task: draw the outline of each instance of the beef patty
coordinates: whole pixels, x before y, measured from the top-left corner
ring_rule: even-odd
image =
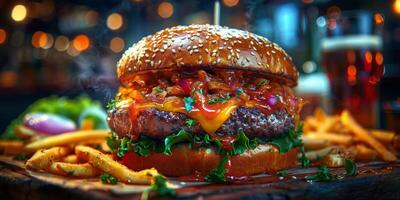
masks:
[[[186,126],[186,120],[190,118],[185,114],[158,110],[154,108],[143,110],[138,113],[137,124],[133,124],[130,119],[127,107],[121,107],[110,111],[109,114],[108,121],[110,128],[120,136],[125,137],[134,138],[135,133],[140,133],[149,137],[162,140],[169,135],[177,132],[181,129],[193,134],[205,134],[205,132],[198,123],[191,127]],[[288,114],[285,110],[278,110],[269,115],[266,115],[256,108],[244,107],[238,107],[216,132],[216,135],[224,137],[222,136],[236,135],[239,128],[242,128],[245,134],[250,138],[262,138],[267,139],[279,136],[294,128],[294,120],[293,116]]]

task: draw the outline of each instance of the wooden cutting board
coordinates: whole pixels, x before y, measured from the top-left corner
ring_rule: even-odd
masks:
[[[400,199],[400,162],[389,164],[379,162],[359,164],[359,175],[355,177],[345,177],[340,180],[332,182],[309,182],[303,178],[307,175],[316,172],[315,168],[289,170],[289,175],[283,178],[275,176],[263,175],[256,176],[246,180],[240,180],[233,184],[227,184],[223,185],[199,183],[184,183],[172,180],[170,182],[171,186],[175,187],[179,198],[186,199],[302,199]],[[8,160],[0,159],[0,199],[55,199],[59,200],[68,199],[139,199],[145,186],[129,185],[121,184],[114,186],[101,184],[97,179],[81,180],[54,176],[44,173],[30,172],[24,169],[22,163],[15,162]],[[332,171],[338,174],[343,174],[344,170],[339,168]]]

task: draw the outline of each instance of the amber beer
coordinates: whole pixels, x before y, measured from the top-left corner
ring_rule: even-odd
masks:
[[[378,100],[377,84],[384,71],[382,51],[380,51],[382,42],[380,36],[366,35],[355,35],[353,36],[343,36],[335,38],[326,38],[322,40],[322,64],[326,71],[330,84],[330,94],[331,106],[333,113],[339,113],[344,109],[348,109],[352,113],[359,123],[367,127],[376,127],[378,114],[377,109],[377,98]]]

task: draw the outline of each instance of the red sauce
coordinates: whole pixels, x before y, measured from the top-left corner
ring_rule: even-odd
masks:
[[[230,151],[233,149],[233,145],[232,147],[234,140],[235,142],[236,137],[231,136],[228,136],[221,138],[222,149],[226,151]]]

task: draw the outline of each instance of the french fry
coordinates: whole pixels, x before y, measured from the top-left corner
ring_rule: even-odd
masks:
[[[326,132],[331,131],[334,126],[340,121],[338,117],[334,116],[335,117],[329,117],[325,116],[325,120],[322,123],[322,124],[317,127],[317,132]]]
[[[303,135],[302,138],[303,143],[306,150],[312,150],[321,149],[333,145],[328,141],[326,140],[313,137],[309,137],[308,135]]]
[[[35,153],[26,163],[26,167],[30,169],[41,170],[48,168],[53,162],[60,160],[69,153],[69,149],[64,147],[52,147],[54,148],[40,150]]]
[[[20,153],[23,152],[23,142],[19,141],[0,141],[0,152],[1,152],[5,155],[15,155]]]
[[[336,149],[340,148],[336,146],[331,146],[318,150],[305,152],[307,153],[305,154],[308,159],[312,161],[319,160],[317,159],[322,158],[324,157],[335,150]]]
[[[324,157],[323,162],[327,167],[340,167],[344,166],[345,160],[344,156],[340,154],[336,153],[334,154],[329,154]]]
[[[159,174],[156,169],[153,168],[144,170],[137,172],[131,170],[125,166],[115,161],[110,157],[93,148],[85,146],[78,146],[75,148],[75,152],[78,156],[88,160],[90,164],[99,169],[110,174],[115,177],[120,181],[133,184],[151,184],[154,177]]]
[[[358,144],[360,145],[356,145],[357,152],[356,159],[362,161],[371,161],[376,159],[378,155],[378,153],[374,150],[370,148],[369,148],[364,145]]]
[[[327,114],[320,108],[318,108],[314,111],[314,115],[317,121],[318,120],[319,122],[323,122],[327,117]]]
[[[383,145],[373,137],[363,128],[356,122],[347,110],[346,110],[342,112],[341,117],[341,122],[352,131],[354,135],[367,144],[375,149],[379,154],[381,158],[385,161],[391,162],[397,160],[397,157],[391,152],[386,149],[384,145]]]
[[[318,126],[319,122],[313,117],[307,117],[305,120],[304,124],[305,132],[306,134],[308,131],[309,130],[316,130]]]
[[[52,147],[57,146],[62,146],[66,145],[79,143],[81,142],[100,139],[104,139],[109,135],[108,130],[80,130],[82,131],[77,131],[49,137],[30,143],[24,147],[28,151],[35,151],[39,149],[43,149]]]
[[[78,159],[76,155],[69,155],[65,157],[64,157],[62,161],[66,163],[78,163]]]
[[[308,138],[321,139],[329,142],[332,143],[343,145],[349,145],[352,141],[352,136],[347,135],[343,135],[335,133],[324,132],[324,133],[313,132],[309,132],[306,136]]]
[[[394,132],[381,130],[376,130],[376,129],[374,130],[370,130],[370,134],[376,139],[386,144],[391,144],[394,139],[396,135]]]
[[[99,175],[100,171],[88,163],[79,164],[75,163],[55,162],[51,164],[51,165],[48,169],[49,172],[55,174],[65,176],[75,177],[86,178],[95,177]]]

